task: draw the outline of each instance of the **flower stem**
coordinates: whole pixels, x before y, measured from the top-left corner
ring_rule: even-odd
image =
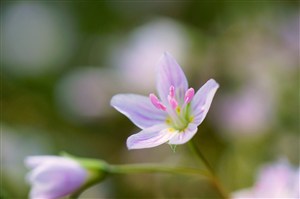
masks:
[[[224,199],[229,199],[228,193],[226,192],[224,188],[220,182],[220,181],[216,175],[214,170],[210,163],[209,162],[198,148],[193,138],[189,143],[188,142],[190,148],[192,151],[198,158],[205,165],[208,170],[210,174],[210,178],[211,182],[217,190],[220,196]]]
[[[197,147],[194,141],[195,140],[191,140],[188,144],[189,144],[189,146],[192,151],[198,158],[203,164],[204,162],[204,164],[211,174],[215,174],[214,170],[208,161],[202,153]]]
[[[209,178],[209,174],[205,171],[199,169],[182,167],[174,167],[164,166],[152,164],[130,164],[128,165],[110,165],[109,170],[108,172],[112,174],[123,174],[142,173],[169,173],[173,174],[192,175],[201,175]]]
[[[103,162],[99,160],[88,159],[88,163],[93,163],[89,165],[91,169],[92,167],[95,173],[97,169],[98,171],[99,169],[98,173],[104,173],[100,175],[94,175],[95,177],[93,178],[79,190],[74,193],[69,198],[76,199],[80,196],[83,191],[92,186],[104,180],[104,177],[110,175],[124,174],[147,173],[168,173],[172,174],[191,175],[199,175],[208,178],[210,178],[210,174],[206,171],[200,169],[183,167],[177,167],[163,166],[155,164],[138,164],[116,165],[111,165],[107,163],[103,166]]]
[[[101,160],[94,159],[76,158],[82,165],[88,169],[90,174],[90,178],[88,182],[82,187],[69,197],[75,199],[80,196],[83,191],[92,186],[102,181],[107,176],[112,175],[127,174],[150,173],[164,173],[186,175],[196,175],[208,178],[218,191],[220,195],[223,199],[229,199],[228,195],[225,191],[220,182],[216,176],[213,169],[207,160],[193,142],[189,142],[190,146],[192,150],[199,159],[204,163],[208,170],[208,171],[203,170],[195,168],[181,167],[168,166],[164,166],[156,164],[134,164],[116,165],[112,165],[105,162]]]

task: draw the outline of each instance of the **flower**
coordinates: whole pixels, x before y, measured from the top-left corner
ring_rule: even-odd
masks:
[[[25,159],[25,165],[33,170],[26,176],[28,181],[32,187],[30,193],[30,198],[35,199],[55,199],[63,197],[69,195],[75,191],[79,188],[85,183],[87,176],[87,172],[79,163],[74,160],[70,158],[55,156],[30,156]]]
[[[166,49],[170,49],[175,57],[178,59],[184,60],[189,51],[191,42],[186,30],[182,24],[175,20],[168,18],[160,17],[154,19],[143,25],[138,27],[129,33],[128,37],[124,37],[123,41],[118,40],[110,57],[110,64],[117,67],[116,68],[123,75],[119,78],[123,80],[123,85],[129,85],[132,90],[137,91],[149,91],[153,90],[154,82],[154,77],[155,71],[153,70],[156,60]]]
[[[134,94],[118,94],[114,96],[111,101],[111,105],[126,116],[136,125],[143,130],[131,136],[127,139],[127,145],[128,149],[134,149],[149,148],[157,146],[167,142],[172,145],[183,144],[189,141],[194,136],[197,131],[197,126],[201,124],[205,117],[209,109],[215,93],[219,86],[217,82],[211,79],[195,93],[193,88],[188,88],[188,82],[181,68],[170,54],[164,53],[158,64],[157,71],[157,89],[159,97],[152,93],[148,97]]]
[[[244,199],[249,198],[247,199],[262,198],[283,198],[281,199],[288,198],[295,199],[300,197],[299,192],[300,188],[299,183],[300,174],[300,170],[292,167],[286,160],[281,160],[276,163],[267,165],[261,168],[260,172],[258,174],[257,180],[255,184],[252,188],[249,188],[237,191],[232,194],[232,199]]]
[[[274,102],[270,94],[260,87],[260,88],[254,85],[248,85],[243,87],[239,92],[225,96],[216,103],[216,105],[218,108],[218,117],[215,118],[218,126],[223,134],[232,135],[227,137],[237,137],[247,139],[252,136],[257,136],[267,132],[270,127],[272,127],[272,123],[274,116],[273,110]]]

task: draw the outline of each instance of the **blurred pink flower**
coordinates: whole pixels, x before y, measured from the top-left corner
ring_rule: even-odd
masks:
[[[158,98],[155,94],[151,93],[147,99],[147,97],[133,94],[119,94],[114,96],[111,101],[111,105],[130,119],[135,124],[143,130],[136,134],[130,136],[127,140],[127,148],[132,149],[151,148],[162,144],[166,142],[170,144],[183,144],[189,141],[194,136],[197,131],[197,126],[201,124],[205,117],[209,109],[215,93],[219,86],[213,79],[209,80],[203,87],[202,86],[194,96],[194,88],[188,88],[188,82],[181,68],[170,54],[164,53],[158,64],[157,73],[157,89],[160,100]]]
[[[236,94],[229,95],[225,96],[218,101],[217,104],[219,112],[215,113],[219,117],[215,117],[218,123],[217,127],[220,127],[220,132],[224,132],[228,134],[236,137],[240,136],[241,138],[244,137],[256,136],[265,133],[272,124],[273,114],[272,105],[273,107],[273,102],[270,98],[267,93],[262,90],[257,89],[255,86],[249,86],[244,88]]]
[[[57,107],[62,116],[69,120],[73,121],[77,124],[88,122],[98,121],[98,119],[105,116],[106,118],[110,113],[111,109],[106,105],[110,103],[109,102],[112,95],[116,93],[122,86],[118,86],[121,84],[118,76],[111,71],[101,68],[84,66],[73,70],[64,75],[58,83],[55,91],[57,103]]]
[[[30,156],[25,159],[25,165],[33,170],[26,176],[28,181],[32,187],[30,193],[30,198],[35,199],[55,199],[63,197],[69,195],[75,191],[79,188],[85,183],[87,175],[86,171],[80,164],[73,160],[68,158],[55,156]]]
[[[123,84],[129,85],[131,89],[138,92],[149,91],[153,90],[154,81],[152,77],[156,74],[152,67],[155,66],[156,59],[168,49],[178,59],[185,61],[186,57],[188,56],[191,43],[188,33],[184,25],[172,19],[159,17],[144,24],[136,28],[121,40],[117,40],[116,44],[112,48],[113,51],[110,57],[110,65],[116,66],[116,70],[123,74],[121,77]],[[184,69],[189,69],[185,65]],[[136,82],[140,82],[137,85]]]
[[[260,171],[257,178],[256,182],[252,188],[244,189],[233,193],[233,199],[244,199],[249,198],[247,199],[266,198],[279,198],[283,199],[284,198],[295,199],[300,197],[299,193],[300,189],[299,183],[300,175],[299,169],[293,168],[286,160],[282,160],[276,163],[264,166]]]
[[[75,47],[77,42],[77,30],[75,22],[72,18],[72,14],[66,9],[57,9],[60,7],[50,6],[41,1],[20,1],[5,7],[5,8],[1,14],[1,24],[3,28],[1,30],[1,44],[5,50],[4,49],[1,55],[2,65],[5,70],[13,75],[20,76],[38,76],[48,74],[54,72],[59,71],[66,66],[75,51]]]

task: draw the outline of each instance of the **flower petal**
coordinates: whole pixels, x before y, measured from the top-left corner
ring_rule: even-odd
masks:
[[[214,96],[216,92],[219,87],[219,85],[215,80],[211,79],[210,79],[198,90],[193,99],[191,103],[192,110],[194,115],[194,123],[198,125],[203,121],[209,109],[212,102]]]
[[[176,61],[169,53],[165,52],[162,57],[158,63],[157,72],[157,88],[158,94],[160,98],[164,104],[168,104],[168,102],[167,95],[168,97],[170,87],[173,86],[175,87],[175,98],[180,100],[184,98],[185,93],[188,88],[188,83],[185,75],[178,63]]]
[[[48,155],[46,156],[29,156],[25,158],[24,163],[28,168],[32,169],[40,165],[41,164],[42,164],[46,161],[59,161],[63,158],[61,157]]]
[[[130,136],[127,140],[127,145],[128,149],[138,149],[155,147],[164,143],[171,139],[178,132],[174,130],[169,128],[166,125],[162,124],[161,125],[157,125],[147,129],[143,130],[136,134]]]
[[[51,199],[58,198],[68,195],[80,187],[84,182],[87,176],[87,172],[76,162],[70,159],[61,157],[57,157],[45,156],[44,161],[42,162],[27,175],[27,179],[32,186],[30,193],[30,198],[34,199],[41,198],[47,198]],[[42,158],[41,156],[36,158]],[[51,157],[48,159],[46,158]]]
[[[112,97],[111,101],[111,105],[115,108],[120,112],[129,118],[134,124],[143,129],[146,128],[162,123],[166,118],[166,112],[163,111],[158,109],[151,103],[150,99],[144,96],[133,94],[119,94]]]
[[[237,191],[231,194],[232,199],[251,199],[255,198],[253,193],[251,189],[244,189]]]
[[[190,123],[186,129],[184,131],[176,133],[176,134],[169,142],[169,144],[183,144],[189,141],[196,133],[198,129],[196,124]]]

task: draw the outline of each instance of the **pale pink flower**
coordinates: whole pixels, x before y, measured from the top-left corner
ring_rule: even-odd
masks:
[[[159,99],[155,94],[151,93],[149,97],[133,94],[119,94],[114,96],[111,101],[111,105],[126,116],[136,125],[143,130],[138,133],[130,136],[127,140],[127,148],[132,149],[151,148],[167,142],[172,145],[183,144],[189,141],[194,136],[197,131],[197,127],[202,123],[209,109],[215,93],[219,86],[217,82],[211,79],[195,93],[193,88],[188,88],[188,82],[181,68],[170,54],[164,53],[158,64],[157,71],[157,88]]]
[[[25,159],[25,164],[28,168],[32,169],[27,176],[27,181],[31,184],[30,197],[32,199],[54,199],[61,198],[67,196],[71,194],[78,189],[85,183],[87,176],[87,172],[79,163],[72,159],[64,157],[54,156],[30,156]]]
[[[264,198],[297,199],[300,197],[299,192],[300,194],[300,189],[299,182],[300,176],[299,169],[292,167],[286,160],[282,160],[274,164],[267,165],[260,169],[258,174],[257,179],[253,187],[237,191],[232,194],[232,199],[251,199]]]

